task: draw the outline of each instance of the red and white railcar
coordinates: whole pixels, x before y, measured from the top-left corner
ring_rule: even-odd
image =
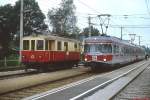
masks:
[[[97,36],[93,37],[90,37],[85,39],[83,43],[84,47],[84,61],[86,65],[90,65],[90,66],[95,68],[95,65],[97,69],[98,65],[109,65],[113,66],[117,64],[124,64],[135,61],[139,60],[144,59],[145,55],[145,50],[139,46],[132,44],[124,40],[122,40],[118,38],[110,36]]]
[[[22,55],[22,63],[28,68],[44,69],[52,66],[59,65],[59,67],[64,66],[68,66],[76,64],[77,65],[80,60],[80,42],[74,39],[70,39],[56,36],[48,35],[40,35],[36,36],[28,36],[24,37],[22,41],[23,43],[23,50],[21,51]]]

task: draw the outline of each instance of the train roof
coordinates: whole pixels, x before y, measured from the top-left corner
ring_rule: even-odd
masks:
[[[73,39],[62,37],[51,35],[32,35],[28,36],[24,36],[23,39],[24,40],[38,39],[52,40],[57,40],[64,41],[77,42],[81,42],[79,40]]]
[[[89,37],[83,40],[87,43],[93,43],[100,42],[113,43],[118,43],[130,46],[139,47],[137,48],[142,48],[142,47],[131,43],[126,40],[122,40],[119,38],[112,36],[91,36],[93,37]]]

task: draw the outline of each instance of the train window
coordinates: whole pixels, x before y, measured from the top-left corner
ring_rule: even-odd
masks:
[[[45,43],[45,50],[48,50],[48,40],[46,40]]]
[[[115,53],[119,53],[119,46],[118,45],[114,45],[113,53],[114,52]]]
[[[68,51],[68,42],[64,42],[64,51]]]
[[[35,40],[31,40],[31,50],[35,50]]]
[[[37,40],[37,50],[43,50],[44,45],[42,44],[44,43],[43,40]]]
[[[57,44],[57,50],[61,50],[61,46],[62,46],[60,41],[58,41]]]
[[[77,48],[77,44],[75,42],[74,46],[75,50]]]
[[[112,48],[111,44],[85,44],[84,47],[84,51],[87,52],[95,52],[108,53],[112,53]]]
[[[77,51],[77,43],[74,43],[74,50]]]
[[[112,53],[112,48],[111,44],[100,44],[102,45],[98,48],[102,47],[102,48],[101,52],[104,53]]]
[[[29,40],[23,40],[23,50],[29,50]]]

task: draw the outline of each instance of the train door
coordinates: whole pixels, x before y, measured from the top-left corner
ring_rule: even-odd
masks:
[[[46,40],[45,43],[45,50],[54,51],[55,49],[55,40]]]
[[[49,56],[49,60],[50,62],[54,61],[55,53],[56,48],[55,41],[56,40],[48,40],[48,44]]]
[[[121,57],[120,54],[120,49],[118,44],[114,43],[113,46],[113,63],[120,63],[122,58],[119,57]]]

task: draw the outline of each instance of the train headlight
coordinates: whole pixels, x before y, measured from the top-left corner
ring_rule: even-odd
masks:
[[[87,61],[87,58],[83,59],[86,61]]]
[[[105,57],[103,60],[104,61],[106,61]]]

